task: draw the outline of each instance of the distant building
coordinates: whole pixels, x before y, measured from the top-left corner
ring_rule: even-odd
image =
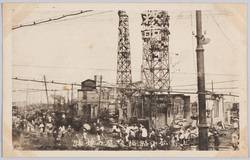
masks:
[[[234,123],[235,120],[238,120],[239,122],[239,103],[232,103],[232,107],[230,109],[230,122],[231,124]]]
[[[114,114],[115,110],[115,108],[116,98],[117,98],[115,89],[111,87],[109,88],[105,86],[101,86],[103,85],[101,81],[100,82],[100,77],[96,76],[95,75],[95,80],[88,79],[82,82],[81,85],[81,89],[78,89],[78,110],[77,114],[78,116],[82,116],[88,121],[94,120],[98,118],[103,111],[108,110],[110,114]],[[101,90],[100,87],[104,87]]]
[[[150,125],[156,129],[165,128],[166,124],[171,125],[175,118],[183,118],[189,120],[191,115],[190,112],[190,96],[186,96],[183,94],[163,94],[161,93],[153,95],[142,93],[140,85],[142,83],[132,84],[138,89],[134,89],[133,94],[129,97],[126,98],[126,106],[130,106],[126,110],[122,109],[119,104],[120,102],[118,98],[116,86],[107,87],[107,84],[104,85],[99,78],[95,76],[95,80],[88,79],[82,82],[81,89],[78,89],[78,116],[83,116],[85,120],[89,121],[93,120],[98,119],[103,112],[108,110],[109,115],[115,115],[120,118],[129,123],[132,118],[142,119],[146,119],[150,120],[151,124]]]
[[[231,102],[225,102],[223,96],[219,94],[212,94],[206,96],[207,117],[207,121],[210,125],[213,124],[218,124],[216,123],[221,122],[224,124],[231,124],[232,122],[233,113],[232,109],[235,104]],[[237,113],[233,116],[237,117]],[[237,109],[235,109],[236,111],[237,112]],[[236,106],[235,108],[237,108]]]

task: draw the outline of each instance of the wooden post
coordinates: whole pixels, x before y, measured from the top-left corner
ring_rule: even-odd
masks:
[[[71,105],[73,102],[73,82],[71,85]]]
[[[47,104],[49,108],[49,101],[47,88],[47,84],[45,75],[44,76],[45,89],[46,92]]]
[[[101,105],[101,101],[102,87],[102,75],[100,75],[100,86],[99,99],[98,111],[97,116],[98,114],[98,119],[100,115]],[[97,81],[98,81],[98,80],[97,79]]]

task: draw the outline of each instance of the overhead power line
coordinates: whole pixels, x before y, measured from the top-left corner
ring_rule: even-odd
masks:
[[[17,25],[12,27],[12,31],[13,30],[24,27],[32,26],[41,24],[46,23],[55,22],[59,22],[63,21],[70,20],[78,18],[82,18],[80,17],[79,17],[68,19],[64,19],[71,16],[76,16],[84,13],[94,11],[92,10],[87,10],[85,11],[80,11],[75,13],[65,14],[61,16],[54,18],[50,18],[43,20],[39,20],[24,24]],[[171,19],[177,19],[175,23],[174,24],[180,19],[190,19],[193,17],[189,15],[182,14],[183,11],[181,11],[181,14],[177,17],[171,17]],[[84,21],[85,22],[92,22],[103,21],[110,22],[115,20],[117,19],[100,19],[96,20],[94,19],[90,19],[92,20]],[[233,16],[233,14],[231,13],[221,13],[217,14],[210,14],[213,16]],[[110,12],[112,11],[103,11],[105,12],[101,12],[84,16],[81,17],[86,17],[100,14]],[[135,20],[135,21],[139,21],[138,20],[137,18],[133,20]]]
[[[15,77],[11,78],[14,80],[25,81],[35,82],[40,83],[44,83],[45,81],[41,80],[29,79],[20,78]],[[53,81],[47,81],[45,82],[48,83],[56,84],[63,85],[70,85],[81,86],[81,84],[72,83],[68,83],[58,82],[51,80]]]
[[[24,67],[33,68],[31,67],[38,68],[52,68],[59,69],[57,68],[68,69],[84,69],[95,70],[110,71],[116,71],[116,69],[113,69],[109,68],[111,69],[105,68],[107,69],[103,68],[86,68],[80,67],[82,68],[78,67],[80,68],[76,67],[68,67],[52,66],[36,66],[32,65],[34,66],[26,65],[21,65],[15,64],[17,65],[11,65],[14,67]],[[215,73],[206,73],[206,75],[224,76],[238,76],[240,75],[231,74]],[[190,72],[171,72],[171,74],[182,74],[193,75],[198,73]],[[133,70],[133,72],[141,72],[141,70]]]
[[[199,92],[171,91],[172,93],[179,93],[179,94],[197,94]],[[219,95],[222,95],[222,96],[233,96],[233,97],[239,97],[238,95],[233,95],[233,94],[224,94],[224,93],[219,94]],[[214,93],[199,93],[199,94],[205,94],[205,95],[213,95]],[[218,95],[218,94],[217,94]]]
[[[30,92],[33,92],[46,91],[45,89],[26,89],[24,90],[12,90],[12,92],[28,92],[26,91]],[[63,91],[65,90],[52,89],[50,90],[46,90],[49,91]]]
[[[222,88],[213,88],[214,90],[218,90],[231,89],[239,89],[239,87],[224,87],[226,88],[220,87]],[[198,90],[195,88],[191,88],[185,89],[187,88],[183,89],[176,89],[178,88],[174,89],[175,90],[189,90],[187,91],[194,90]]]
[[[73,17],[69,19],[64,19],[57,21],[54,22],[60,22],[68,20],[78,19],[83,17],[87,17],[91,16],[98,15],[106,13],[113,12],[113,10],[107,10],[109,11],[105,11],[91,14],[81,16],[77,17]],[[92,22],[90,21],[94,22],[97,22],[99,20],[92,19],[91,19],[87,21],[83,21],[86,22]],[[109,21],[107,20],[114,21],[112,19],[99,19],[100,22],[101,21]],[[116,20],[115,18],[114,20]]]
[[[229,38],[219,24],[216,20],[212,13],[212,11],[208,12],[210,13],[210,15],[220,30],[226,38],[227,40],[227,42],[229,46],[232,50],[233,51],[234,51],[233,46],[234,48],[233,44]]]
[[[153,92],[151,91],[156,92],[164,93],[163,92],[170,94],[170,93],[187,94],[197,94],[197,92],[193,92],[177,91],[171,90],[171,91],[164,89],[152,89],[136,88],[131,88],[121,87],[111,86],[113,87],[109,86],[102,86],[102,88],[113,89],[119,89],[135,91]],[[42,80],[26,79],[14,77],[12,78],[13,80],[26,81],[41,83],[44,83],[44,81]],[[81,84],[71,83],[67,83],[51,81],[46,81],[46,83],[58,84],[63,85],[72,85],[72,84],[76,86],[81,86]],[[219,95],[233,96],[238,97],[238,95],[225,94],[221,94]],[[199,93],[201,94],[210,95],[213,93],[204,92],[206,93]],[[101,86],[97,86],[95,87],[99,87]]]
[[[213,84],[223,83],[226,83],[240,81],[238,80],[232,80],[228,81],[223,81],[213,82]],[[181,85],[171,86],[174,87],[182,87],[191,86],[195,86],[198,84],[189,84],[185,85]],[[208,84],[212,84],[211,82],[209,83],[205,83]]]
[[[13,26],[12,29],[13,30],[24,27],[32,26],[44,23],[52,22],[53,21],[57,21],[67,17],[74,16],[89,12],[94,11],[92,10],[87,10],[83,11],[81,10],[80,12],[68,14],[65,14],[61,16],[54,18],[50,18],[45,20],[39,21],[35,21],[31,23],[23,24],[21,24],[17,26]]]

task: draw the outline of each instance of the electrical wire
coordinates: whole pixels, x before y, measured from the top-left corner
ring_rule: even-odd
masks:
[[[227,42],[229,46],[232,50],[233,51],[234,51],[233,47],[234,49],[233,44],[229,38],[220,26],[218,22],[217,22],[215,18],[212,14],[212,11],[211,10],[207,12],[211,13],[210,14],[210,15],[220,30],[223,34],[227,40]]]
[[[32,65],[34,66],[26,65],[19,65],[15,64],[17,65],[13,65],[11,66],[18,67],[28,67],[43,68],[54,68],[56,69],[60,68],[65,69],[86,69],[93,70],[108,71],[118,71],[115,69],[108,69],[92,68],[82,68],[66,67],[46,66],[36,66]],[[205,73],[205,75],[209,75],[224,76],[238,76],[240,75],[228,74],[224,74],[220,73],[222,74],[218,73],[219,74],[213,73]],[[191,75],[196,74],[198,73],[190,72],[171,72],[171,74],[189,74]],[[139,70],[133,70],[133,72],[142,72]]]
[[[213,88],[214,90],[218,90],[231,89],[239,89],[239,87],[223,87],[225,88],[222,87],[220,88]],[[186,89],[187,88],[183,89],[173,89],[176,90],[189,90],[187,91],[194,90],[198,90],[195,88],[190,88]]]
[[[77,86],[81,86],[81,84],[71,83],[56,82],[52,80],[53,81],[47,81],[39,80],[31,79],[27,79],[14,77],[11,79],[16,80],[23,81],[27,81],[41,83],[46,83],[44,82],[49,83],[61,85],[72,85],[75,86],[73,85]]]
[[[50,18],[46,20],[39,21],[35,21],[31,23],[25,24],[21,24],[17,26],[13,26],[12,29],[13,30],[24,27],[32,26],[37,25],[44,23],[52,22],[53,21],[57,21],[64,18],[72,16],[74,16],[89,12],[94,11],[92,10],[88,10],[82,11],[82,10],[79,12],[75,13],[67,14],[54,18]]]
[[[180,18],[181,14],[182,16],[183,11],[184,10],[182,10],[174,23],[171,27],[172,28],[173,26],[173,29],[175,25]]]
[[[69,19],[65,19],[57,21],[55,22],[60,22],[69,20],[78,19],[80,18],[93,16],[102,14],[106,13],[113,12],[113,10],[107,10],[109,11],[105,11],[91,14],[87,15],[83,15],[83,16],[76,17]],[[93,19],[90,19],[88,22],[92,21],[95,22],[97,22]],[[108,19],[99,19],[105,21]],[[117,20],[115,19],[109,19],[113,21],[113,20]]]
[[[28,89],[24,90],[12,90],[12,92],[33,92],[46,91],[45,89]],[[47,89],[47,91],[63,91],[65,90],[51,89],[52,90]]]
[[[72,16],[76,16],[84,13],[94,11],[92,10],[87,10],[85,11],[81,11],[76,13],[66,14],[63,15],[55,18],[51,18],[44,20],[40,20],[24,24],[17,25],[12,27],[12,30],[18,29],[19,28],[31,26],[38,25],[46,23],[56,22],[60,22],[69,20],[76,19],[78,18],[91,16],[105,13],[110,12],[114,11],[113,10],[101,12],[100,13],[92,14],[84,16],[68,19],[63,19]],[[189,16],[191,15],[181,15],[181,14],[177,17],[173,17],[170,19],[177,19],[176,23],[179,19],[188,19],[193,18]],[[101,19],[97,20],[91,19],[92,20],[84,21],[85,22],[95,22],[99,21],[108,22],[116,20],[117,19]],[[210,15],[217,16],[232,16],[235,14],[229,13],[220,13],[218,14],[212,14]],[[138,18],[130,18],[130,20],[138,21]]]
[[[231,80],[229,81],[219,81],[215,82],[211,83],[213,82],[207,83],[204,84],[217,84],[222,83],[235,82],[240,81],[238,80]],[[180,87],[191,86],[195,86],[198,84],[189,84],[185,85],[181,85],[171,86],[174,87]]]
[[[150,92],[148,93],[153,92],[157,92],[162,93],[164,92],[169,94],[172,93],[189,94],[199,94],[197,93],[199,92],[191,92],[179,91],[164,89],[153,89],[143,88],[145,89],[140,88],[136,88],[130,87],[132,88],[126,87],[119,87],[111,86],[113,87],[107,86],[102,86],[102,88],[113,89],[118,89],[130,91],[139,91]],[[29,79],[25,79],[14,77],[11,79],[16,80],[23,81],[27,81],[41,83],[45,83],[45,81],[39,80]],[[50,83],[64,85],[70,85],[81,86],[80,84],[72,83],[55,82],[53,81],[46,81],[46,83]],[[206,93],[199,93],[200,94],[210,95],[213,93],[204,92]],[[238,96],[236,95],[230,95],[224,94],[222,95],[233,96]],[[101,86],[97,86],[95,87],[99,87]]]

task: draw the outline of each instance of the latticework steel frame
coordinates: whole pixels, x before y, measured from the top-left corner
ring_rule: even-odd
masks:
[[[170,80],[169,57],[169,33],[170,35],[169,26],[169,17],[166,11],[147,11],[142,14],[142,24],[143,28],[142,32],[143,46],[142,72],[142,80],[144,83],[146,88],[161,91],[159,90],[165,89],[170,90]]]
[[[129,91],[126,90],[126,88],[130,87],[130,86],[132,82],[131,63],[130,48],[129,33],[129,29],[128,16],[125,11],[118,11],[119,19],[119,23],[118,32],[119,30],[118,37],[118,47],[117,66],[117,84],[119,88],[117,91],[118,95],[118,101],[123,111],[123,118],[126,118],[127,121],[129,117],[128,114],[128,99],[127,95]]]
[[[124,88],[128,85],[132,83],[131,64],[130,48],[129,33],[129,29],[128,16],[125,11],[118,11],[119,19],[119,24],[118,31],[119,29],[118,38],[118,47],[117,66],[117,82],[118,86]]]

